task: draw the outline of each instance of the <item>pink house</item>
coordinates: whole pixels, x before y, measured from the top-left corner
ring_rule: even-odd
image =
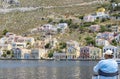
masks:
[[[90,52],[89,46],[84,46],[86,47],[81,47],[80,50],[80,58],[86,59],[84,58],[89,58],[90,55],[89,50]]]
[[[92,25],[89,27],[92,32],[95,32],[100,30],[100,25]]]

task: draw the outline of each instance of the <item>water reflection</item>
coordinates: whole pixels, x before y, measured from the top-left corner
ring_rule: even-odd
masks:
[[[22,61],[6,61],[2,60],[1,62],[0,60],[0,79],[91,79],[92,73],[92,69],[93,67],[96,63],[97,62],[81,61],[24,61],[26,60]]]

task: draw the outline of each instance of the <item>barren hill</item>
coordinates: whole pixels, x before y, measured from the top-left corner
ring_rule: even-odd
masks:
[[[96,0],[18,0],[20,1],[20,5],[16,7],[17,6],[11,6],[5,9],[1,8],[0,9],[0,29],[1,33],[0,31],[1,34],[4,29],[9,29],[7,30],[15,33],[20,34],[21,34],[35,27],[37,27],[42,24],[47,23],[48,20],[43,20],[40,18],[46,18],[47,16],[56,14],[57,15],[62,15],[64,16],[66,14],[74,15],[78,14],[76,15],[86,14],[91,12],[95,10],[97,5],[95,4],[97,4]],[[25,9],[25,11],[20,11],[24,9]],[[31,7],[32,9],[32,10],[30,9]],[[38,9],[33,9],[36,8]],[[8,12],[9,11],[11,12]]]

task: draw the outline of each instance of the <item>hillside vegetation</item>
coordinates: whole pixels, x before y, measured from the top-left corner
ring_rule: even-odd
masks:
[[[9,31],[13,32],[17,34],[21,34],[35,27],[37,27],[45,23],[47,23],[48,20],[47,19],[43,20],[41,19],[42,17],[47,18],[47,16],[56,14],[56,16],[62,15],[64,16],[65,14],[74,15],[82,15],[86,13],[87,14],[91,12],[96,10],[96,4],[85,4],[92,1],[95,1],[93,0],[19,0],[21,4],[20,5],[19,7],[37,7],[42,6],[46,7],[51,6],[57,6],[53,8],[41,8],[34,11],[22,12],[15,11],[10,13],[2,14],[0,14],[0,29],[1,27],[0,31],[4,31],[2,30],[7,29]],[[80,5],[81,4],[83,5]],[[70,6],[71,5],[73,6]]]

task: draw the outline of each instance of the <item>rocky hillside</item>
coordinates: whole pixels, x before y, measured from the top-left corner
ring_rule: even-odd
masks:
[[[11,5],[6,8],[3,9],[2,7],[0,9],[0,29],[1,27],[0,31],[4,31],[2,30],[7,29],[9,31],[11,31],[18,34],[21,34],[35,27],[37,27],[42,24],[47,23],[48,19],[47,21],[47,16],[54,16],[54,15],[58,17],[61,16],[63,16],[67,14],[74,16],[72,15],[78,15],[92,12],[93,11],[96,9],[96,2],[93,1],[95,0],[17,0],[20,2],[19,6]],[[40,19],[44,17],[46,19],[42,20],[44,19]],[[1,2],[0,6],[2,6],[2,4]],[[34,9],[35,8],[37,9]]]

